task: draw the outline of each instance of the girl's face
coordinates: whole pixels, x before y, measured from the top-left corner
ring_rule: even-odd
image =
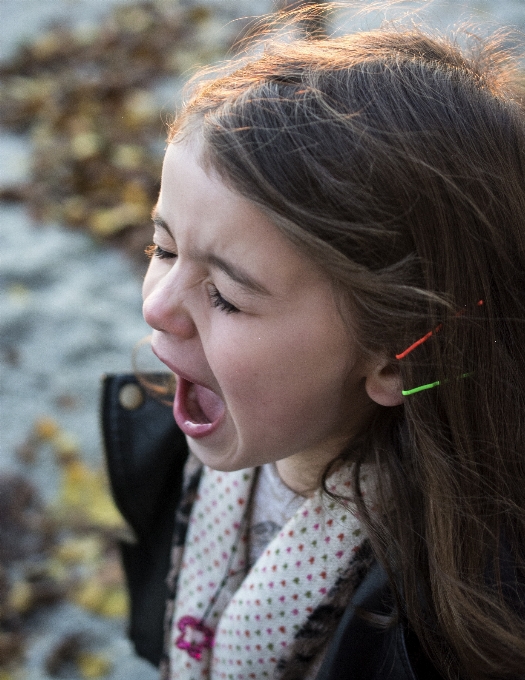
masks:
[[[212,171],[207,172],[200,166],[197,146],[185,142],[169,145],[164,163],[160,196],[154,215],[156,248],[145,279],[143,290],[145,320],[153,327],[152,345],[154,353],[178,376],[173,415],[186,436],[191,450],[208,466],[223,471],[243,468],[292,457],[305,465],[314,460],[322,466],[338,454],[342,445],[369,418],[373,404],[365,390],[366,365],[339,314],[329,280],[289,242],[255,205],[226,186]]]

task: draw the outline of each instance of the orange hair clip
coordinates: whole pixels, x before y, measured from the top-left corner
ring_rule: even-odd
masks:
[[[395,355],[395,358],[399,360],[403,359],[405,357],[419,346],[425,342],[433,335],[441,330],[443,324],[439,324],[435,329],[428,332],[423,336],[403,351],[400,353]],[[462,309],[454,315],[457,317],[461,316],[465,313],[466,309]],[[484,303],[484,301],[480,299],[476,304],[481,307]]]

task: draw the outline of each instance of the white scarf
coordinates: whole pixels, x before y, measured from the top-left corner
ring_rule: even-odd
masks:
[[[247,569],[247,509],[255,476],[255,469],[223,473],[204,467],[198,495],[192,510],[179,576],[172,630],[170,656],[171,680],[245,680],[271,678],[279,661],[286,658],[287,650],[314,610],[324,603],[337,580],[346,573],[364,537],[357,516],[319,490],[305,502],[271,542],[251,570]],[[348,468],[345,477],[339,471],[330,477],[328,488],[337,494],[349,496]]]

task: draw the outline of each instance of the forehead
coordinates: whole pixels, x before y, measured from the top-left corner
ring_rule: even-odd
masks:
[[[184,141],[168,145],[163,168],[161,191],[156,211],[166,224],[175,241],[179,254],[188,253],[195,257],[214,255],[227,258],[241,264],[251,266],[258,275],[269,271],[285,284],[285,279],[324,278],[316,266],[293,244],[286,238],[266,214],[256,205],[227,185],[213,168],[201,163],[201,147],[194,142]]]

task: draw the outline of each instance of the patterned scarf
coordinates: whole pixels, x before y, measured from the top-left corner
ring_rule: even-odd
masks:
[[[306,501],[271,542],[256,563],[249,569],[247,563],[248,548],[247,513],[255,476],[255,468],[227,473],[214,471],[205,467],[196,492],[196,474],[187,488],[195,495],[182,555],[182,539],[174,552],[177,590],[169,639],[170,668],[163,675],[171,680],[246,680],[278,677],[282,680],[303,679],[307,670],[325,648],[355,588],[363,578],[373,558],[358,521],[352,512],[319,491]],[[336,494],[349,496],[349,473],[338,472],[330,477],[328,489]]]

